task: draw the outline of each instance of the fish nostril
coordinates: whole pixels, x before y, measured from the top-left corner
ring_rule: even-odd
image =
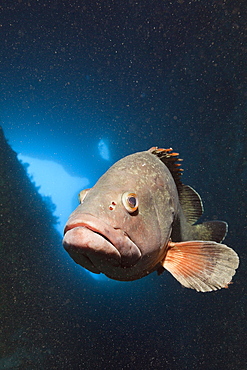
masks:
[[[116,205],[116,204],[113,200],[109,206],[109,210],[114,210]]]

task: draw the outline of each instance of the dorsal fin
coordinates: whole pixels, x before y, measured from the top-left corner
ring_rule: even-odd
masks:
[[[174,179],[178,191],[180,203],[187,221],[190,224],[194,224],[201,216],[203,212],[203,205],[200,197],[198,193],[194,189],[189,186],[183,184],[181,180],[181,176],[183,171],[180,167],[180,163],[176,163],[182,161],[178,156],[180,154],[173,152],[173,148],[165,149],[161,149],[157,147],[152,147],[148,151],[155,155],[166,165]]]
[[[155,155],[164,163],[171,173],[178,189],[179,192],[181,185],[182,187],[181,176],[183,171],[184,170],[180,168],[181,164],[176,162],[179,162],[183,160],[178,157],[179,155],[180,154],[173,152],[173,148],[166,149],[155,147],[151,147],[148,151],[153,154]]]

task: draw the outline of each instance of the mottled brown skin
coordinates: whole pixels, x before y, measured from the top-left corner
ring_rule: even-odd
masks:
[[[179,203],[177,188],[170,172],[160,159],[148,151],[131,154],[117,162],[101,177],[93,188],[88,193],[83,201],[70,216],[65,228],[64,247],[75,261],[87,269],[96,273],[103,273],[112,279],[125,281],[138,279],[156,270],[166,255],[168,242],[171,235],[173,222],[182,212]],[[137,195],[139,204],[137,211],[129,213],[124,206],[121,199],[124,192],[132,192]]]

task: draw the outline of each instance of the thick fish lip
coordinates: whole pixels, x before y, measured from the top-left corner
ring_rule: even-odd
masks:
[[[131,267],[137,263],[141,256],[140,250],[124,231],[118,228],[113,227],[102,220],[90,214],[84,213],[86,214],[75,215],[70,217],[65,227],[64,234],[63,244],[66,250],[70,253],[71,248],[77,249],[77,253],[82,253],[86,254],[96,269],[100,259],[102,265],[104,259],[108,261],[106,263],[117,266],[125,267]],[[96,264],[93,261],[97,253]]]
[[[63,240],[63,245],[65,249],[76,263],[87,269],[92,272],[97,273],[103,272],[107,271],[113,267],[119,267],[121,262],[121,258],[120,254],[115,247],[100,234],[88,228],[81,224],[77,226],[75,225],[70,225],[73,227],[67,230]]]

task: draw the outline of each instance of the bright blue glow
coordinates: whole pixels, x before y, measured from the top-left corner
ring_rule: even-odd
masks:
[[[64,227],[69,215],[74,210],[76,205],[72,203],[76,195],[83,189],[88,186],[89,182],[88,178],[70,176],[65,170],[63,166],[53,161],[47,160],[43,160],[19,154],[18,157],[23,163],[28,163],[29,165],[27,171],[29,175],[39,189],[39,193],[43,196],[49,196],[56,207],[54,215],[58,217],[59,221],[56,227],[62,236]]]
[[[105,160],[109,161],[110,160],[110,156],[109,145],[106,140],[100,139],[99,143],[98,144],[98,150],[101,157],[102,158]]]
[[[99,274],[98,274],[88,271],[87,271],[93,279],[100,281],[103,281],[112,283],[115,281],[102,274],[103,273]]]
[[[38,190],[42,196],[49,196],[56,207],[53,215],[58,216],[59,222],[56,226],[56,228],[62,236],[65,223],[66,223],[69,216],[79,203],[75,203],[76,195],[83,189],[89,186],[89,179],[82,177],[75,177],[68,174],[62,165],[50,160],[43,160],[19,154],[18,159],[28,164],[27,171],[31,179],[39,189]],[[95,274],[85,269],[85,271],[95,280],[111,284],[115,282],[108,278],[103,274]],[[68,259],[72,261],[70,257]],[[72,265],[75,265],[74,261]]]

